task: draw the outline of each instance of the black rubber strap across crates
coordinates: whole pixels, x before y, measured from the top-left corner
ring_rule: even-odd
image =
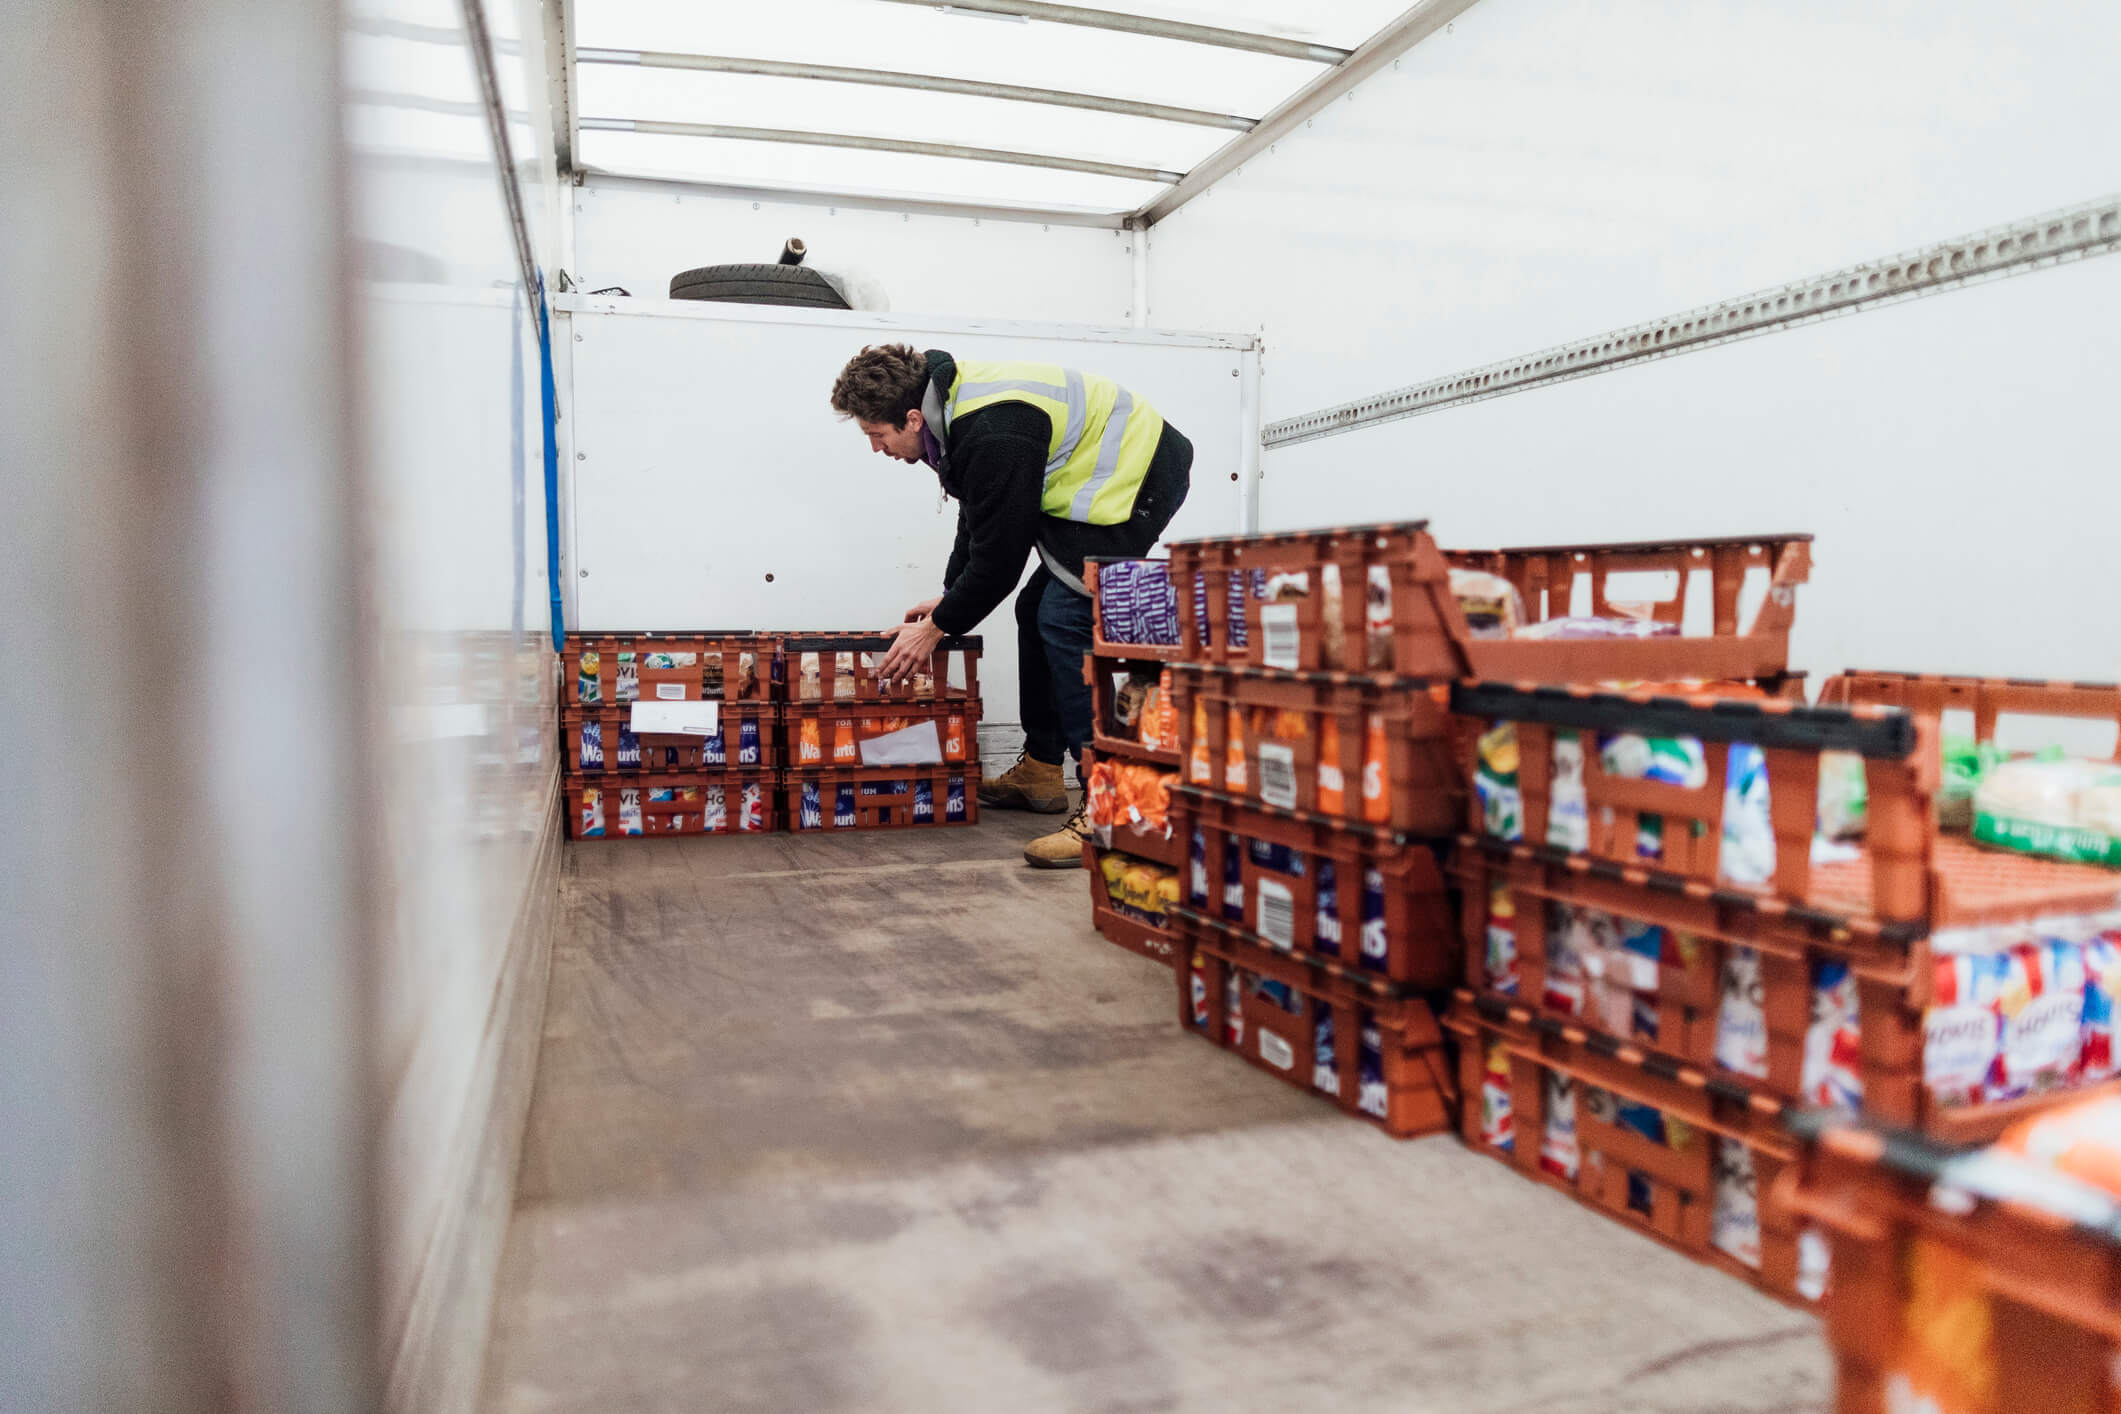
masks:
[[[1641,697],[1557,687],[1519,687],[1474,681],[1452,687],[1451,710],[1465,716],[1575,728],[1748,743],[1763,748],[1851,752],[1875,759],[1904,759],[1916,749],[1915,719],[1894,709],[1806,707],[1776,701],[1658,696]]]

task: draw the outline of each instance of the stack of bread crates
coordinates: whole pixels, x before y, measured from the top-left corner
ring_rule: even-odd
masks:
[[[2017,1119],[1993,1146],[1967,1150],[1859,1117],[1814,1110],[1793,1117],[1792,1126],[1807,1143],[1797,1165],[1778,1182],[1778,1200],[1826,1236],[1832,1252],[1832,1286],[1824,1305],[1824,1329],[1837,1365],[1836,1414],[1935,1410],[1963,1414],[2108,1414],[2121,1405],[2121,1216],[2121,1099],[2079,1096]]]
[[[1466,1142],[1698,1258],[1791,1300],[1818,1301],[1833,1269],[1827,1237],[1786,1204],[1766,1201],[1800,1156],[1790,1118],[1804,1108],[1837,1110],[1954,1146],[1990,1139],[2014,1119],[2111,1080],[2110,1008],[2098,976],[2112,976],[2121,876],[2110,868],[1979,847],[1965,832],[1968,799],[1945,779],[1944,715],[1963,709],[1985,754],[2002,714],[2115,719],[2121,698],[2112,687],[2011,684],[1853,672],[1826,682],[1809,708],[1787,668],[1787,632],[1809,551],[1799,537],[1719,544],[1583,548],[1567,567],[1550,553],[1497,558],[1508,618],[1537,625],[1589,576],[1593,618],[1670,625],[1638,637],[1562,642],[1576,663],[1520,662],[1514,636],[1451,695],[1472,790],[1454,869],[1462,900],[1464,976],[1447,1024],[1459,1037]],[[1666,592],[1648,606],[1623,605],[1617,583],[1655,575]],[[1713,629],[1705,639],[1684,631],[1696,617]]]
[[[968,824],[977,819],[978,638],[945,639],[923,670],[904,682],[883,681],[876,670],[890,642],[880,636],[770,632],[570,634],[563,655],[560,689],[564,792],[571,838],[583,839]]]
[[[1188,863],[1175,919],[1178,1015],[1186,1030],[1403,1138],[1449,1127],[1457,1088],[1434,1005],[1455,970],[1456,938],[1439,850],[1462,812],[1463,790],[1451,745],[1447,697],[1453,660],[1425,599],[1446,566],[1422,523],[1182,542],[1170,547],[1170,573],[1178,593],[1183,660],[1171,669],[1181,777],[1172,790],[1172,822]]]
[[[1814,1005],[1800,1079],[1808,1091],[1821,1069],[1812,1052],[1828,1041],[1853,1058],[1857,1108],[1813,1109],[1791,1118],[1804,1147],[1776,1181],[1777,1202],[1832,1252],[1824,1327],[1838,1367],[1839,1414],[1900,1409],[2002,1414],[2006,1411],[2111,1411],[2121,1405],[2121,1095],[2117,1094],[2113,1028],[2121,965],[2121,685],[1848,673],[1823,694],[1859,709],[1888,705],[1911,714],[1918,740],[1897,832],[1923,869],[1927,909],[1905,943],[1903,968],[1857,968],[1856,1012],[1824,1008],[1814,962]],[[1894,828],[1872,800],[1857,856],[1816,862],[1808,893],[1836,908],[1866,901],[1885,927],[1909,899],[1833,876],[1885,851]],[[2042,750],[2007,755],[1999,736]],[[1821,785],[1822,816],[1838,793]]]
[[[1168,965],[1177,957],[1170,908],[1179,900],[1185,848],[1170,824],[1170,788],[1176,784],[1179,759],[1172,670],[1181,655],[1177,601],[1164,559],[1092,559],[1085,564],[1085,581],[1093,601],[1093,646],[1083,665],[1092,700],[1093,738],[1083,766],[1091,835],[1085,845],[1085,862],[1090,872],[1093,927],[1114,944]]]
[[[1811,570],[1808,536],[1443,551],[1419,523],[1175,543],[1160,570],[1180,604],[1176,652],[1159,651],[1179,747],[1167,818],[1187,864],[1167,919],[1183,1027],[1402,1135],[1438,1128],[1454,1108],[1467,1145],[1643,1233],[1789,1301],[1824,1302],[1844,1414],[1890,1409],[2121,1410],[2121,1088],[2113,1036],[2121,969],[2121,686],[1847,671],[1807,691],[1788,654],[1797,591]],[[1442,1075],[1437,1014],[1457,1056]]]
[[[780,648],[778,635],[743,632],[687,634],[571,634],[565,642],[560,683],[563,778],[570,837],[579,839],[764,832],[780,827],[776,789],[781,748],[774,676]],[[636,731],[636,707],[682,704],[665,731]]]
[[[1181,1023],[1294,1083],[1318,1090],[1402,1137],[1450,1125],[1465,1076],[1450,1060],[1437,1017],[1461,971],[1461,922],[1447,868],[1475,796],[1465,760],[1469,723],[1453,696],[1483,679],[1569,683],[1702,676],[1783,684],[1794,592],[1809,568],[1805,538],[1457,551],[1440,549],[1424,521],[1175,543],[1169,569],[1180,599],[1182,663],[1173,669],[1181,755],[1173,816],[1189,847],[1188,887],[1179,907]],[[1629,574],[1676,581],[1656,606],[1616,605],[1613,576]],[[1744,634],[1737,629],[1739,591],[1757,569],[1765,605]],[[1684,631],[1690,588],[1699,588],[1704,631]]]
[[[981,716],[977,638],[944,638],[925,667],[906,680],[886,680],[877,673],[890,641],[874,636],[791,634],[784,638],[787,701],[783,710],[788,768],[781,788],[783,808],[791,831],[806,832],[976,824],[980,762],[977,732]]]

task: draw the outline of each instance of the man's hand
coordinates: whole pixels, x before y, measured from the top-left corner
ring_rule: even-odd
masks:
[[[886,630],[884,635],[894,640],[878,668],[880,678],[887,681],[909,680],[916,671],[928,671],[936,646],[944,635],[931,618],[924,617],[916,622],[901,623]]]
[[[907,611],[905,615],[905,621],[911,623],[927,617],[941,603],[941,595],[920,602]]]

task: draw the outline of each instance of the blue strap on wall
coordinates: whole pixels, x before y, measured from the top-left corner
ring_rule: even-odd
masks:
[[[536,291],[541,370],[541,389],[544,441],[544,478],[548,577],[553,645],[556,652],[564,651],[565,628],[561,583],[558,495],[558,454],[556,395],[549,310],[542,274],[538,275]]]

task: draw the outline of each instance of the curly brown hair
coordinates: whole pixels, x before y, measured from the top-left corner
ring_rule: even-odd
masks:
[[[831,391],[831,407],[843,417],[904,428],[908,412],[921,405],[927,381],[926,356],[905,343],[865,347],[844,366]]]

